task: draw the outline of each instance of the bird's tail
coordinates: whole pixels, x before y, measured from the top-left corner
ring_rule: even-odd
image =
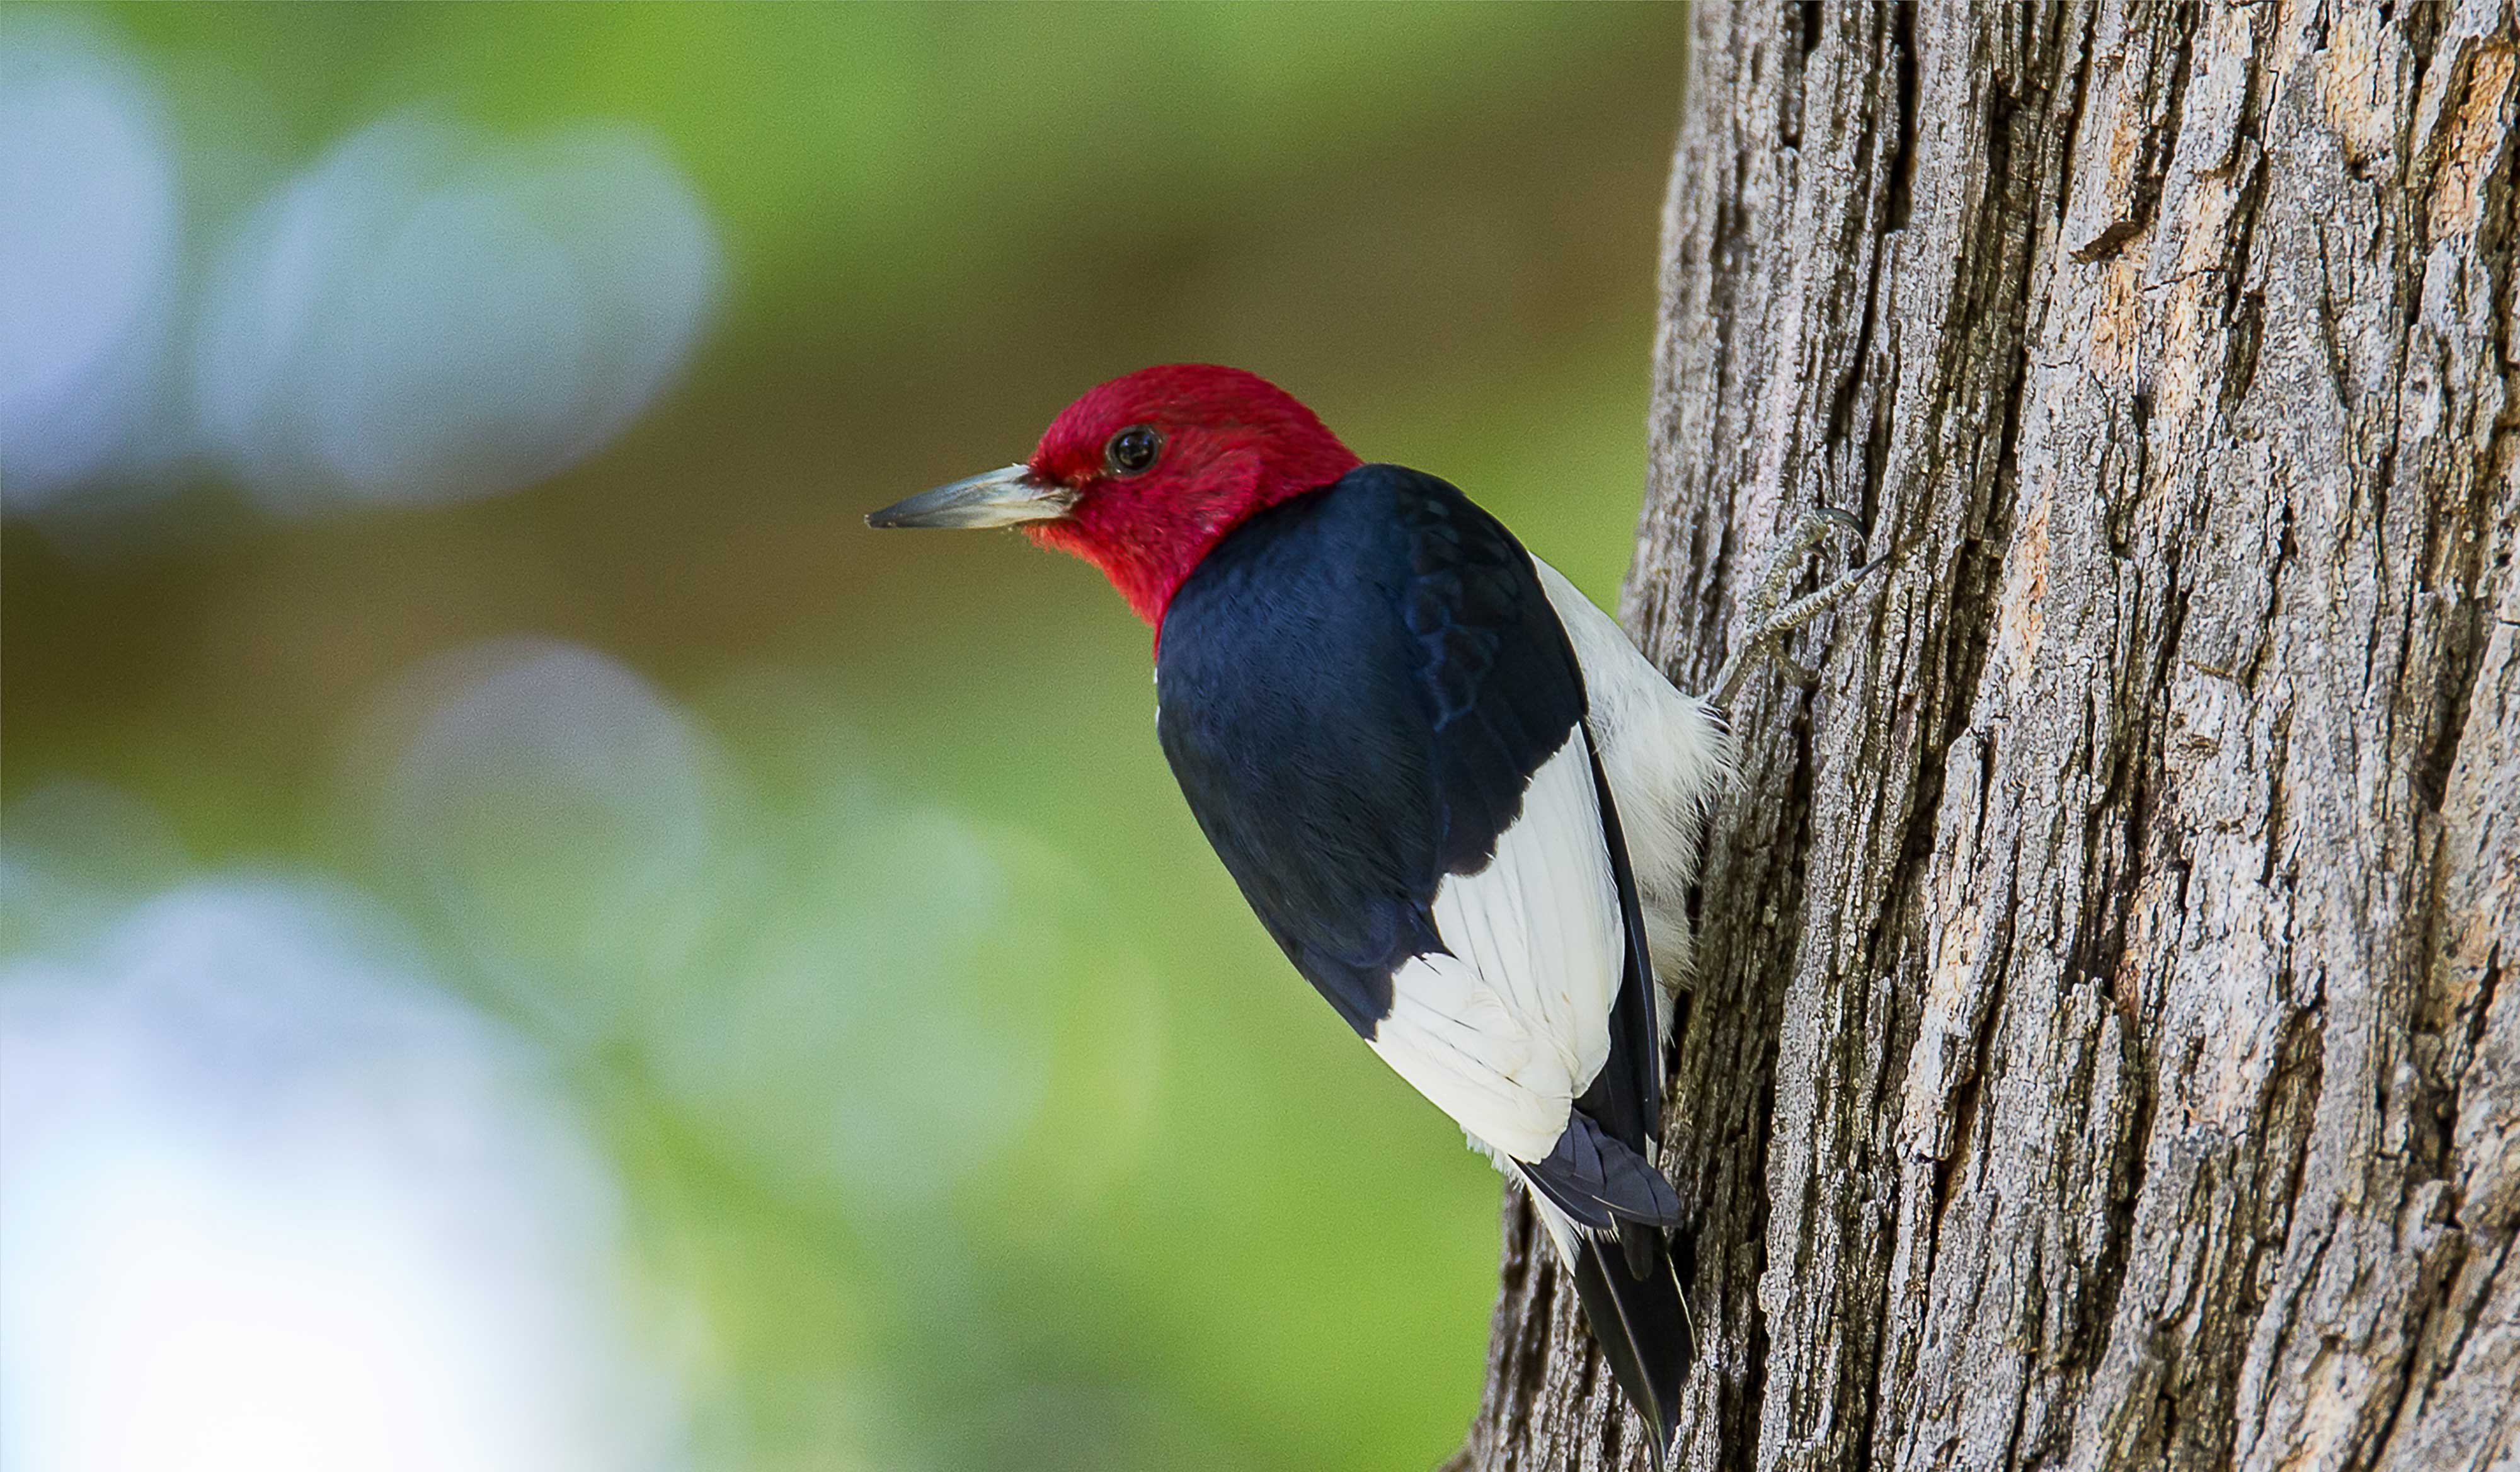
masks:
[[[1694,1329],[1673,1261],[1668,1233],[1640,1223],[1622,1222],[1617,1237],[1599,1237],[1574,1230],[1559,1231],[1552,1220],[1552,1234],[1568,1264],[1581,1307],[1615,1379],[1640,1413],[1654,1441],[1656,1468],[1665,1465],[1676,1432],[1681,1387],[1695,1354]]]

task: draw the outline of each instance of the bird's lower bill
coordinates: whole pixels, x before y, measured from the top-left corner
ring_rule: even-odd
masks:
[[[1076,492],[1069,487],[1035,476],[1028,465],[1017,465],[958,481],[907,498],[869,514],[867,521],[872,528],[985,529],[1017,526],[1062,518],[1074,504]]]

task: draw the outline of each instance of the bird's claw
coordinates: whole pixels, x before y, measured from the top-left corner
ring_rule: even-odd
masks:
[[[1782,637],[1835,605],[1886,561],[1886,556],[1873,558],[1824,583],[1816,591],[1787,601],[1784,594],[1799,575],[1802,557],[1835,529],[1851,532],[1861,540],[1868,536],[1862,523],[1842,509],[1815,505],[1807,509],[1775,540],[1764,568],[1745,600],[1743,636],[1719,671],[1708,703],[1728,710],[1738,686],[1761,656],[1776,662],[1803,686],[1817,684],[1817,675],[1782,652]]]

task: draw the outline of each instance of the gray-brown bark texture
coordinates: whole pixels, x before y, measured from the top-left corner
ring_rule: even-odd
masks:
[[[2520,1464],[2520,614],[2514,132],[2520,102],[2513,0],[2391,5],[2072,0],[2022,6],[1699,5],[1667,222],[1650,480],[1626,619],[1676,678],[1702,687],[1732,629],[1736,597],[1776,529],[1810,498],[1857,511],[1889,558],[1871,588],[1796,642],[1819,687],[1757,678],[1740,704],[1741,789],[1715,821],[1701,892],[1702,956],[1680,1030],[1667,1163],[1695,1214],[1693,1296],[1703,1339],[1676,1462],[1694,1468],[2478,1469]],[[1486,1398],[1462,1460],[1483,1468],[1641,1467],[1646,1456],[1525,1213],[1511,1205]]]

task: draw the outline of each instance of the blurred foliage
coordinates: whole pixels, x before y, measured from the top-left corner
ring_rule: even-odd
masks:
[[[14,800],[67,777],[107,783],[160,813],[193,862],[312,865],[373,887],[431,939],[449,978],[554,1053],[622,1171],[658,1329],[688,1361],[698,1464],[737,1468],[1430,1466],[1456,1442],[1476,1401],[1495,1256],[1495,1177],[1444,1120],[1381,1069],[1277,956],[1190,822],[1150,738],[1146,633],[1089,572],[1005,537],[868,536],[860,514],[910,489],[1013,459],[1076,391],[1146,361],[1207,359],[1252,366],[1303,395],[1359,450],[1457,480],[1598,599],[1616,595],[1641,480],[1653,243],[1684,35],[1677,7],[139,6],[104,13],[218,170],[264,187],[350,129],[415,101],[516,133],[596,116],[652,128],[717,217],[730,271],[721,323],[683,386],[605,454],[540,486],[482,502],[264,523],[202,483],[134,527],[6,533],[2,793]],[[610,659],[572,688],[608,692],[556,737],[540,725],[445,785],[390,758],[426,727],[426,670],[483,640],[520,660]],[[578,736],[621,753],[610,787],[574,794]],[[514,758],[561,742],[547,771]]]

